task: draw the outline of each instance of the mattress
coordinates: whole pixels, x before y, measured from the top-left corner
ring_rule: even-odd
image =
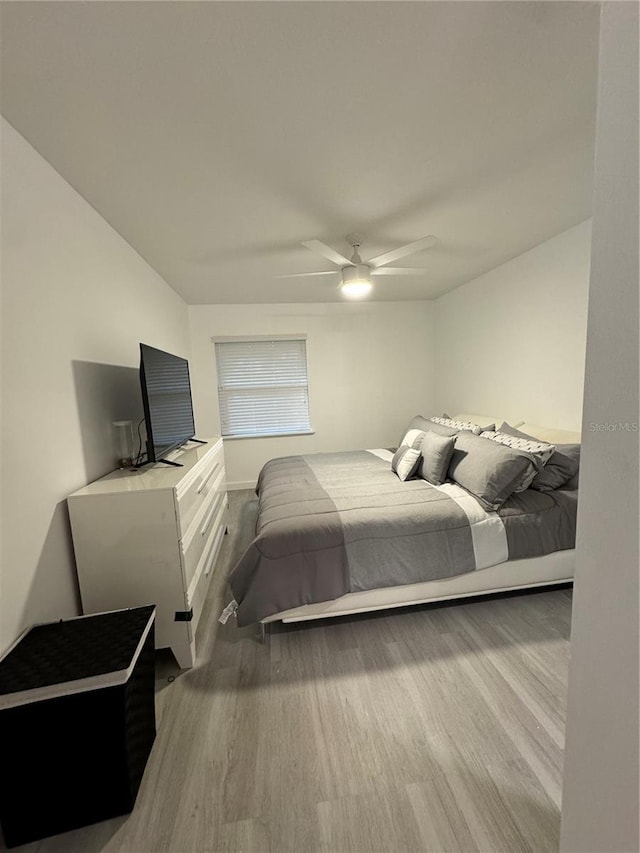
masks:
[[[244,626],[291,608],[334,599],[348,593],[446,578],[509,561],[538,556],[575,547],[577,492],[560,490],[544,493],[528,490],[511,496],[497,512],[485,510],[471,494],[452,482],[436,487],[421,479],[403,482],[390,470],[391,453],[383,449],[282,457],[270,461],[262,468],[256,489],[259,506],[254,539],[229,574],[229,581],[237,606],[237,623]]]

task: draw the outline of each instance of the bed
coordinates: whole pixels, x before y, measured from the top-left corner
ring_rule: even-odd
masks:
[[[229,575],[238,626],[276,621],[293,622],[570,582],[573,578],[580,434],[484,416],[461,413],[453,418],[413,418],[398,447],[273,458],[261,469],[256,489],[259,501],[255,537]],[[528,475],[520,478],[517,492],[506,487],[496,499],[495,469],[517,463]],[[434,444],[450,446],[449,460],[439,460],[441,482],[427,465]],[[555,463],[568,447],[572,470],[565,470],[557,488]],[[421,465],[404,479],[399,472],[417,448]],[[483,461],[482,484],[478,485],[478,470],[469,467],[478,452],[498,461]],[[541,464],[537,443],[551,448]],[[413,450],[403,458],[402,451],[413,442]],[[485,479],[493,483],[484,491]]]

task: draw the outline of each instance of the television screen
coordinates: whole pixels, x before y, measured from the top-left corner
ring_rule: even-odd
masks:
[[[147,435],[147,462],[156,462],[195,435],[188,361],[184,359],[144,344],[140,343],[140,376]]]

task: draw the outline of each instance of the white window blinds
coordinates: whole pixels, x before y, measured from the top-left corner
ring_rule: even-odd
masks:
[[[302,338],[282,339],[215,340],[221,427],[223,436],[230,437],[267,436],[311,432],[309,412],[306,348],[306,340]]]

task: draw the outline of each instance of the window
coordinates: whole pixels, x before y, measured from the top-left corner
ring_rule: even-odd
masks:
[[[312,432],[310,425],[305,335],[288,337],[214,338],[218,380],[218,392],[222,435],[226,437],[251,437],[295,434]]]

